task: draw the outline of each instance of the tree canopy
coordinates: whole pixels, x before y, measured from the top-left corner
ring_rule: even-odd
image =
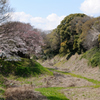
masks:
[[[58,25],[56,29],[55,29],[50,33],[46,35],[47,40],[46,42],[46,39],[44,40],[46,44],[45,48],[43,48],[45,52],[45,54],[47,54],[48,56],[49,53],[55,55],[59,53],[63,53],[65,54],[73,52],[74,53],[76,52],[80,54],[80,53],[84,52],[89,49],[93,48],[94,46],[98,46],[100,39],[98,38],[98,34],[100,37],[99,33],[100,35],[100,17],[96,18],[90,17],[84,14],[78,13],[74,14],[71,14],[67,16],[61,21],[60,25]]]
[[[41,50],[41,46],[44,45],[43,40],[42,42],[42,38],[39,32],[39,31],[34,28],[29,24],[18,22],[9,22],[7,23],[6,23],[2,25],[1,24],[1,29],[3,33],[0,36],[0,50],[1,48],[4,52],[5,51],[8,56],[13,55],[15,55],[23,57],[26,55],[30,55],[29,56],[33,54],[36,55],[38,55],[39,54]]]

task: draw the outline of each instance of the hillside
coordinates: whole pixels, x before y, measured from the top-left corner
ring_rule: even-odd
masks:
[[[74,54],[76,55],[72,55],[69,60],[65,59],[69,56],[67,55],[62,57],[58,55],[51,59],[52,60],[47,60],[44,62],[42,64],[47,67],[49,66],[49,68],[52,68],[62,71],[71,73],[69,72],[73,72],[73,73],[81,75],[85,77],[85,76],[92,79],[96,79],[96,80],[100,81],[100,71],[99,66],[95,67],[92,67],[92,66],[88,64],[88,60],[84,58],[81,59],[81,56],[83,55]]]
[[[18,61],[18,62],[14,64],[17,65],[16,68],[19,66],[20,66],[21,70],[21,73],[25,73],[24,72],[29,76],[23,76],[23,74],[21,74],[9,73],[6,77],[6,73],[4,76],[4,73],[0,74],[0,96],[1,98],[0,99],[5,100],[2,98],[6,97],[6,100],[15,100],[15,98],[19,100],[25,100],[23,99],[29,100],[30,97],[30,100],[81,100],[99,100],[100,98],[100,90],[99,92],[100,86],[100,74],[99,67],[93,67],[90,65],[88,65],[88,60],[82,57],[86,54],[79,55],[77,53],[70,56],[68,54],[64,56],[58,55],[51,59],[43,61],[38,60],[38,64],[36,61],[23,58],[22,61]],[[32,63],[34,68],[36,67],[36,70],[30,70],[24,68],[28,67],[32,67]],[[9,62],[5,62],[5,63],[3,61],[0,63],[4,64],[3,66],[5,66],[6,64],[6,69],[7,67],[7,63],[9,67]],[[32,71],[30,75],[26,73],[28,71]],[[10,63],[12,66],[14,62]],[[40,63],[44,66],[41,66],[39,63]],[[42,67],[45,66],[46,68]],[[24,70],[22,70],[23,67]],[[49,69],[50,71],[47,70]]]
[[[29,24],[27,24],[19,22],[10,22],[3,24],[1,30],[5,30],[5,34],[3,33],[0,34],[1,50],[0,49],[1,54],[0,63],[0,99],[5,100],[3,99],[10,100],[100,100],[100,68],[99,70],[100,64],[100,17],[96,18],[93,18],[88,16],[84,14],[77,13],[75,14],[71,14],[65,17],[57,27],[57,28],[51,31],[47,35],[46,33],[34,28]],[[6,30],[6,26],[8,28],[9,26],[9,30]],[[5,45],[6,42],[6,47]]]
[[[48,60],[47,60],[41,64],[53,71],[59,73],[65,76],[60,77],[62,76],[60,76],[57,81],[51,80],[53,81],[51,86],[65,87],[66,88],[61,90],[66,96],[69,100],[99,100],[100,98],[100,71],[99,66],[95,67],[92,67],[92,66],[88,64],[88,60],[84,58],[81,57],[84,55],[80,55],[76,54],[74,55],[72,55],[68,60],[66,59],[70,56],[67,55],[62,57],[63,56],[57,55],[53,58]]]
[[[34,60],[32,59],[22,58],[18,61],[6,61],[2,59],[0,59],[0,100],[4,100],[5,97],[6,99],[7,100],[16,100],[13,98],[17,98],[19,100],[18,98],[20,98],[20,100],[24,100],[28,98],[30,98],[30,99],[34,97],[34,98],[38,98],[37,97],[35,97],[39,95],[41,98],[41,94],[37,93],[33,91],[33,82],[28,81],[24,83],[24,80],[31,79],[32,77],[35,78],[33,77],[38,77],[42,75],[52,75],[52,71],[51,73],[48,69],[45,68],[40,64]],[[24,94],[25,96],[23,97],[20,93]],[[23,82],[20,82],[21,80]],[[19,79],[20,81],[18,81]],[[27,87],[27,91],[26,89]],[[26,94],[28,95],[25,95]]]
[[[44,1],[44,0],[30,0],[30,2],[21,0],[0,0],[0,100],[100,100],[100,15],[100,9],[99,5],[100,1],[98,0],[81,0],[73,2],[66,0],[62,1],[62,0],[55,1],[49,0]],[[16,11],[11,7],[12,6],[16,6]],[[74,13],[80,11],[84,13]],[[72,13],[74,14],[69,14],[69,12],[74,12]]]
[[[92,48],[96,47],[99,48],[100,46],[100,17],[95,18],[88,16],[84,14],[78,13],[74,13],[76,14],[71,14],[65,17],[57,27],[57,28],[54,29],[51,33],[47,34],[44,35],[43,38],[45,45],[41,48],[43,49],[42,56],[43,54],[42,59],[46,59],[51,58],[58,54],[64,55],[69,54],[74,54],[76,53],[81,54],[91,49]]]

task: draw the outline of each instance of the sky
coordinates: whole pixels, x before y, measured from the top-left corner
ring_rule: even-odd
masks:
[[[40,29],[45,30],[51,30],[56,28],[64,18],[65,17],[69,15],[70,14],[78,13],[82,13],[87,14],[87,15],[96,17],[100,15],[100,0],[9,0],[10,7],[11,6],[14,10],[14,11],[12,15],[12,19],[10,20],[15,21],[19,21],[27,23],[29,23],[33,26]]]

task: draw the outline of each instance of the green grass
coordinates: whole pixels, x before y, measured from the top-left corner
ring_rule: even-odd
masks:
[[[61,71],[56,70],[51,68],[48,68],[49,70],[58,72],[66,75],[70,75],[74,77],[81,78],[93,83],[98,85],[99,83],[100,85],[100,81],[92,79],[87,78],[80,75],[77,75],[72,73],[68,73]]]
[[[100,48],[94,47],[96,48],[93,48],[84,53],[80,59],[85,58],[88,60],[88,64],[92,66],[93,67],[99,66],[100,68]]]
[[[47,77],[52,75],[43,75],[45,74],[33,77],[21,77],[11,76],[11,75],[8,77],[6,77],[10,80],[15,80],[20,82],[20,85],[29,84],[29,85],[34,84],[32,85],[39,86],[43,84],[44,83],[40,80],[42,80]]]
[[[17,79],[20,80],[26,84],[31,84],[32,82],[32,80],[28,81],[28,79],[32,78],[34,75],[34,78],[37,77],[37,80],[39,76],[44,76],[42,75],[46,76],[44,75],[51,75],[49,76],[53,75],[53,73],[47,69],[37,62],[31,59],[22,58],[21,61],[5,61],[2,59],[0,59],[0,100],[4,100],[4,93],[6,89],[5,88],[6,86],[4,84],[4,80],[5,82],[4,77],[6,77],[9,81],[9,79],[14,80],[16,79],[17,81]],[[2,68],[1,66],[2,64]],[[40,85],[39,83],[38,85]]]
[[[0,73],[6,76],[9,76],[7,75],[11,74],[23,77],[34,76],[44,74],[52,74],[52,75],[54,74],[47,69],[37,62],[31,59],[28,59],[22,58],[21,61],[5,61],[1,59],[0,60],[0,65],[2,65],[2,67],[0,67]]]
[[[4,94],[5,91],[2,89],[0,89],[0,94]]]
[[[0,100],[5,100],[4,97],[5,90],[4,89],[0,89]]]
[[[6,88],[5,87],[4,82],[4,78],[0,73],[0,87]]]
[[[74,77],[81,78],[86,80],[95,84],[100,84],[100,81],[99,81],[92,79],[87,78],[80,75],[78,75],[71,73],[66,74],[68,73],[66,73],[64,74],[70,75]]]
[[[80,75],[77,75],[72,73],[68,73],[61,71],[56,70],[51,68],[48,68],[49,70],[58,72],[62,74],[68,75],[72,75],[71,76],[79,78],[84,79],[88,81],[93,83],[94,84],[96,85],[88,86],[84,86],[82,87],[87,87],[100,88],[100,81],[92,79],[87,78]],[[70,88],[83,88],[81,87],[67,87]]]
[[[60,92],[61,89],[65,89],[61,87],[51,87],[49,88],[38,88],[34,90],[37,91],[41,92],[41,94],[45,96],[50,100],[70,100],[68,99],[67,99],[65,95],[61,93]]]

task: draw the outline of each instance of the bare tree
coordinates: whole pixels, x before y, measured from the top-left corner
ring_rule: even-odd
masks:
[[[98,46],[98,36],[100,33],[98,30],[93,27],[91,27],[93,28],[89,30],[87,35],[86,36],[84,42],[83,40],[83,45],[86,49],[90,49],[96,46]]]
[[[0,0],[0,24],[4,22],[10,17],[10,13],[9,12],[13,11],[10,7],[8,1],[9,0]]]

